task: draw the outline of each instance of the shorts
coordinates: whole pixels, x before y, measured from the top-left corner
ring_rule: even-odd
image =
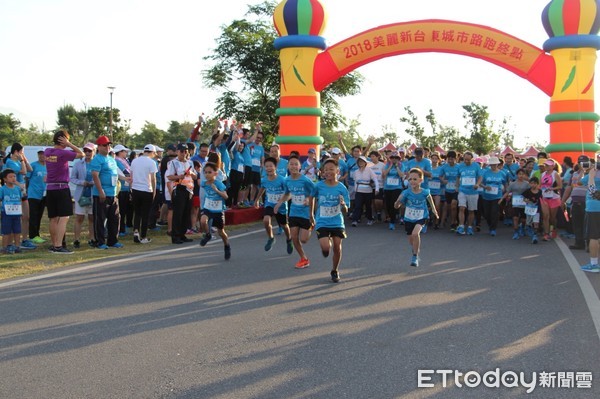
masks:
[[[193,195],[192,200],[192,207],[195,208],[199,208],[200,206],[200,196],[198,195]]]
[[[379,191],[378,192],[374,190],[373,191],[373,199],[376,200],[383,200],[384,198],[384,196],[383,189],[379,189]]]
[[[75,212],[74,210],[75,215],[82,215],[84,216],[89,215],[93,215],[93,206],[90,204],[89,206],[81,207],[77,201],[74,202],[75,206]]]
[[[46,197],[46,202],[48,217],[50,218],[70,216],[73,215],[73,203],[71,197],[70,190],[69,187],[57,190],[48,190]]]
[[[520,219],[525,218],[526,216],[525,212],[525,208],[517,207],[512,207],[512,216],[513,218],[516,217]]]
[[[543,198],[542,197],[541,202],[543,205],[544,203],[551,209],[559,208],[561,205],[561,199],[559,198]]]
[[[538,213],[534,215],[526,215],[526,224],[527,226],[531,226],[535,224],[539,223],[540,219],[540,214]]]
[[[469,195],[459,192],[458,195],[458,206],[460,207],[464,207],[468,208],[469,211],[476,211],[478,208],[479,194],[475,194]]]
[[[425,219],[421,219],[421,220],[415,222],[407,221],[405,219],[405,230],[407,234],[408,235],[412,235],[413,231],[417,224],[418,225],[424,226],[427,222],[429,220]]]
[[[165,204],[167,205],[167,209],[169,210],[173,210],[172,201],[170,200],[165,200],[164,203]]]
[[[283,214],[279,213],[275,214],[274,212],[274,208],[272,207],[265,207],[264,210],[264,216],[271,216],[269,217],[275,216],[277,222],[279,226],[283,226],[288,224],[288,221],[287,214]]]
[[[292,228],[297,227],[301,229],[308,230],[312,229],[311,228],[311,224],[309,219],[297,217],[289,217],[289,227]]]
[[[252,171],[250,175],[251,176],[250,180],[250,184],[252,184],[258,187],[260,187],[261,183],[261,176],[260,172],[256,171]]]
[[[600,240],[600,212],[586,212],[585,218],[586,222],[586,233],[585,235],[587,239],[592,240]]]
[[[318,239],[325,238],[330,237],[328,238],[338,237],[343,239],[347,238],[347,236],[344,228],[333,228],[321,227],[316,231],[317,233],[317,237]]]
[[[20,234],[21,232],[21,215],[7,215],[3,210],[1,213],[1,235]]]
[[[205,216],[210,220],[208,221],[212,220],[212,227],[214,227],[220,230],[224,229],[225,220],[225,216],[223,212],[213,212],[206,210],[203,209],[201,213],[202,216]]]
[[[446,190],[445,197],[446,203],[450,205],[454,201],[458,201],[458,192],[447,192]]]

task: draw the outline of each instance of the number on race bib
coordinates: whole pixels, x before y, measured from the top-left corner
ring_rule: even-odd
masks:
[[[305,195],[293,195],[292,198],[292,204],[295,205],[300,206],[304,205],[305,197],[306,199]]]
[[[281,194],[267,193],[267,202],[274,204],[275,204],[282,198],[283,194]]]
[[[476,184],[476,180],[475,177],[462,177],[461,180],[461,184],[465,186],[473,186]]]
[[[320,209],[320,216],[323,217],[334,217],[340,214],[340,209],[339,205],[335,205],[337,206],[321,206]]]
[[[488,190],[486,190],[487,193],[493,195],[497,195],[499,192],[499,188],[496,186],[490,186]]]
[[[223,208],[222,207],[222,201],[220,200],[212,200],[207,198],[206,200],[205,198],[205,204],[204,208],[210,211],[217,212],[221,212]]]
[[[446,185],[446,190],[451,191],[455,191],[456,189],[456,182],[452,181],[454,182],[448,182]]]
[[[555,194],[554,191],[550,189],[546,189],[548,190],[543,191],[543,197],[547,199],[553,199]]]
[[[398,186],[400,184],[400,180],[401,179],[397,178],[388,177],[387,180],[387,184],[390,186]]]
[[[11,215],[18,216],[22,215],[22,205],[20,204],[5,204],[4,206],[6,215]]]
[[[252,161],[252,166],[259,167],[261,166],[261,160],[256,158],[253,158]]]
[[[429,188],[432,189],[437,190],[441,188],[441,182],[439,181],[429,181]]]
[[[525,211],[526,215],[533,216],[535,216],[537,213],[538,215],[538,206],[533,204],[527,204],[525,207]]]
[[[524,207],[525,205],[524,197],[521,195],[513,195],[512,200],[512,206],[515,207]]]
[[[416,221],[424,219],[424,209],[413,208],[411,207],[407,207],[405,211],[405,219],[409,220]]]
[[[240,163],[239,165],[238,163],[237,171],[241,173],[244,173],[244,164]]]

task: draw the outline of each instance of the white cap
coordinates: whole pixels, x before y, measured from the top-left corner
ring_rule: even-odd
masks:
[[[492,156],[493,157],[489,157],[488,161],[487,159],[487,164],[490,165],[499,165],[500,163],[500,161],[498,157]]]
[[[341,152],[340,148],[336,147],[334,147],[333,149],[332,147],[331,153],[334,154],[341,154]]]
[[[128,151],[130,150],[126,147],[120,144],[117,145],[113,147],[113,151],[115,154],[122,151]]]
[[[158,146],[155,146],[156,152],[164,152],[164,149]]]
[[[144,147],[144,152],[156,152],[156,147],[153,145],[151,144],[149,144]]]

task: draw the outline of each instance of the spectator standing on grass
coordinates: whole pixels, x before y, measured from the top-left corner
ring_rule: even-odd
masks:
[[[119,210],[120,215],[119,236],[122,237],[127,234],[127,227],[132,227],[133,209],[131,205],[131,191],[128,183],[124,182],[121,186],[118,196]],[[115,156],[115,160],[120,171],[127,177],[131,177],[131,172],[130,163],[128,159],[129,149],[119,143],[113,149]]]
[[[49,229],[52,243],[49,252],[57,254],[73,254],[66,246],[65,239],[66,228],[69,218],[73,213],[73,208],[71,195],[69,185],[69,162],[84,157],[83,152],[69,141],[70,135],[66,130],[58,130],[53,137],[54,147],[45,149],[44,153],[46,160],[47,175],[46,179],[47,189],[47,210],[50,221]]]
[[[46,178],[47,172],[44,151],[40,149],[37,153],[39,159],[31,164],[32,169],[27,175],[27,195],[30,213],[29,222],[29,239],[35,244],[41,244],[47,241],[40,236],[40,230],[41,222],[46,203]]]
[[[94,228],[94,222],[92,204],[92,187],[94,186],[90,164],[94,156],[96,145],[90,142],[83,146],[84,158],[73,163],[70,179],[72,184],[76,186],[74,194],[75,209],[74,238],[73,246],[80,249],[80,238],[83,222],[87,215],[88,222],[88,244],[94,248],[97,244],[95,239]]]
[[[158,169],[154,160],[156,149],[154,145],[149,144],[144,147],[144,153],[132,161],[131,165],[132,181],[131,187],[132,201],[132,206],[135,211],[133,225],[134,231],[132,240],[136,243],[146,244],[152,242],[147,237],[148,223],[148,219],[156,190],[156,173]]]

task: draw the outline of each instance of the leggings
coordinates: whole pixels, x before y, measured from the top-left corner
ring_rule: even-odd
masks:
[[[390,223],[395,223],[397,219],[398,210],[394,206],[395,201],[398,199],[402,191],[400,188],[395,190],[384,190],[384,196],[385,206],[386,212],[390,220]]]

